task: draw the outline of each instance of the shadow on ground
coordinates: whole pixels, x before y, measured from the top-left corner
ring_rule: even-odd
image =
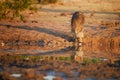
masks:
[[[32,28],[28,26],[15,26],[3,24],[0,24],[0,26],[7,26],[7,28],[12,28],[10,27],[15,28],[29,30],[35,30],[35,31],[44,33],[56,36],[56,37],[60,37],[69,41],[73,41],[73,38],[72,37],[61,32],[56,31],[51,29],[41,28],[40,28],[36,26],[32,27]]]

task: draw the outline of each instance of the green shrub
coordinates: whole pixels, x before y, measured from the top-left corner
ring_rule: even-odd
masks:
[[[57,0],[38,0],[38,3],[43,4],[55,3],[59,1]]]
[[[32,0],[4,0],[6,1],[1,1],[0,4],[0,18],[8,19],[9,18],[13,19],[17,17],[19,17],[22,21],[24,17],[24,16],[20,14],[20,12],[30,8],[32,4]]]

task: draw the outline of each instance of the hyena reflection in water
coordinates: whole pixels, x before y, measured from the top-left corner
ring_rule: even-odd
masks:
[[[79,12],[75,12],[72,17],[71,22],[71,31],[72,31],[75,42],[75,46],[80,46],[81,44],[82,42],[83,44],[83,40],[82,40],[84,36],[83,32],[84,24],[85,19],[83,13]]]
[[[82,63],[83,62],[84,52],[82,49],[82,46],[81,48],[80,46],[76,52],[76,53],[74,57],[74,61],[80,63]]]

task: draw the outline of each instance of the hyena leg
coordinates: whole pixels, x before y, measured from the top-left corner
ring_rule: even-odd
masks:
[[[75,42],[75,50],[78,50],[79,48],[79,39],[80,38],[76,37]]]
[[[83,32],[81,32],[77,34],[79,45],[80,47],[83,43],[83,39],[84,35]]]
[[[73,33],[73,37],[74,41],[73,45],[75,48],[75,50],[78,50],[79,46],[79,41],[77,37],[76,33]]]

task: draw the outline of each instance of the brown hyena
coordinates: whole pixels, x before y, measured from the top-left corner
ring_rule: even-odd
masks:
[[[83,13],[79,12],[75,12],[72,17],[71,22],[71,30],[73,34],[74,39],[77,46],[80,45],[78,44],[83,42],[82,38],[84,37],[83,34],[83,29],[84,25],[83,27],[85,19]]]

